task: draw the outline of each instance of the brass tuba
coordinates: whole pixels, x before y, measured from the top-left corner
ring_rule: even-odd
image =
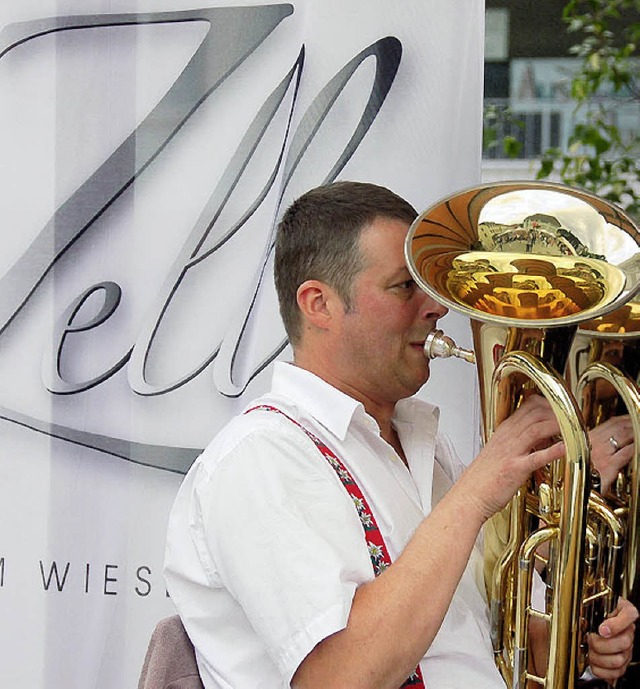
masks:
[[[609,611],[611,581],[592,573],[585,562],[607,562],[607,576],[617,581],[628,528],[623,515],[592,490],[588,428],[571,389],[564,378],[568,357],[578,326],[620,309],[640,290],[640,231],[632,219],[617,207],[586,192],[555,183],[509,182],[483,185],[459,192],[431,206],[412,223],[405,245],[406,262],[417,284],[437,301],[470,318],[475,352],[463,350],[437,330],[424,343],[427,356],[457,356],[476,360],[484,440],[532,391],[545,395],[557,416],[567,455],[530,478],[504,510],[485,526],[485,577],[492,618],[492,639],[497,664],[508,686],[524,688],[530,681],[551,689],[571,688],[585,667],[584,620],[596,621]],[[533,667],[529,654],[529,629],[534,623],[548,628],[548,661],[543,674]],[[535,568],[543,573],[542,595],[532,595]]]
[[[587,559],[587,581],[607,580],[606,590],[612,595],[600,599],[592,611],[597,619],[615,603],[615,596],[621,595],[631,600],[636,606],[640,606],[640,298],[635,297],[621,308],[598,318],[582,323],[578,329],[569,354],[565,377],[576,397],[588,429],[593,428],[613,417],[624,414],[629,414],[633,431],[633,454],[628,464],[619,473],[612,487],[602,498],[620,519],[624,527],[624,547],[620,549],[618,560],[609,563],[600,559]],[[631,686],[640,686],[640,650],[637,645],[625,678]],[[607,536],[592,527],[588,532],[588,547],[592,547],[593,541]]]

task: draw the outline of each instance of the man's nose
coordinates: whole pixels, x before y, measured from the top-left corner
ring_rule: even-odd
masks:
[[[422,318],[426,320],[436,320],[442,318],[448,313],[449,309],[434,299],[428,294],[424,293],[423,301],[420,312]]]

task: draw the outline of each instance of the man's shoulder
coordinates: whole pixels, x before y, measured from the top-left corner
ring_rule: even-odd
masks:
[[[214,470],[218,465],[229,457],[233,457],[235,461],[258,461],[258,458],[276,455],[284,458],[297,455],[300,449],[308,450],[314,446],[297,421],[298,410],[266,396],[247,406],[244,411],[231,419],[216,435],[203,451],[197,462],[200,469],[208,473]]]
[[[212,441],[212,445],[216,444],[227,445],[250,436],[259,436],[275,432],[277,436],[287,432],[299,425],[300,410],[290,403],[273,397],[268,394],[248,404],[243,411],[230,419]]]

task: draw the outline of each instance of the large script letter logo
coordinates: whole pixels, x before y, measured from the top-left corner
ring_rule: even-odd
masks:
[[[222,295],[237,300],[236,317],[203,345],[203,352],[192,361],[176,362],[184,368],[168,376],[164,368],[148,366],[171,311],[185,307],[175,296],[197,277],[199,269],[233,238],[247,232],[248,220],[267,203],[273,220],[277,217],[282,200],[313,145],[332,135],[326,131],[330,113],[362,67],[373,61],[375,65],[362,110],[354,118],[353,130],[326,170],[317,170],[316,184],[334,180],[356,151],[380,111],[398,71],[402,50],[398,39],[385,36],[358,52],[317,92],[292,129],[305,62],[309,57],[301,44],[294,61],[259,108],[184,243],[129,350],[120,352],[102,371],[81,381],[65,379],[63,363],[70,340],[105,324],[121,306],[122,289],[115,281],[103,280],[87,287],[60,313],[42,369],[45,387],[55,395],[74,395],[98,386],[125,368],[132,391],[143,397],[165,395],[186,385],[213,363],[213,381],[218,392],[227,397],[240,397],[250,383],[287,345],[281,327],[267,333],[251,357],[239,363],[249,328],[263,306],[262,294],[273,291],[270,274],[273,246],[273,226],[264,228],[262,256],[254,267],[254,280],[243,296]],[[204,22],[209,29],[188,63],[147,116],[88,178],[56,209],[55,213],[0,281],[0,338],[19,313],[25,311],[31,297],[67,250],[99,225],[96,221],[152,164],[158,165],[160,153],[201,106],[294,10],[288,3],[252,7],[231,7],[168,12],[60,17],[11,25],[0,32],[0,59],[14,48],[46,34],[92,28],[182,22]],[[201,448],[167,447],[87,432],[38,419],[1,407],[0,418],[43,433],[138,463],[176,472],[186,471]],[[250,165],[268,132],[278,143],[272,161],[262,171],[256,194],[242,200],[243,210],[232,224],[220,219],[246,176],[254,173]],[[98,307],[92,315],[84,305],[98,301]],[[279,323],[277,307],[267,320]],[[266,299],[272,310],[276,300]]]

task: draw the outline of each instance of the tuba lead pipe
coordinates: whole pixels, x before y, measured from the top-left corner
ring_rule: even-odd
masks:
[[[454,357],[462,359],[470,363],[476,363],[475,355],[473,351],[460,347],[448,336],[440,329],[434,329],[426,336],[424,347],[425,356],[429,359]]]

